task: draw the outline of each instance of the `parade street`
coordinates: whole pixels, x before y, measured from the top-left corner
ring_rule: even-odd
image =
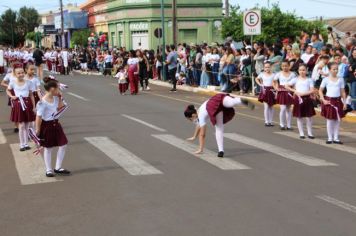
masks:
[[[151,85],[151,91],[140,93],[136,96],[122,96],[118,93],[116,80],[110,77],[81,75],[58,77],[59,81],[70,86],[63,94],[70,107],[60,119],[69,141],[64,167],[68,168],[73,172],[70,176],[50,178],[45,177],[45,168],[41,155],[35,156],[32,151],[18,152],[18,136],[13,131],[13,125],[9,120],[10,108],[6,106],[7,98],[5,92],[0,93],[1,124],[0,143],[0,197],[0,236],[21,235],[35,236],[48,235],[190,236],[247,236],[251,235],[296,236],[322,235],[327,236],[354,236],[356,231],[356,127],[354,123],[342,122],[341,138],[345,145],[326,145],[325,119],[317,115],[314,120],[316,140],[300,140],[296,127],[291,131],[281,131],[277,122],[274,127],[264,127],[263,106],[258,103],[253,111],[241,106],[236,107],[237,114],[234,120],[225,126],[225,159],[216,158],[217,151],[213,126],[208,125],[206,149],[203,155],[194,155],[198,142],[188,143],[185,139],[192,136],[194,125],[185,119],[183,113],[187,105],[192,103],[199,107],[209,96],[201,94],[186,92],[169,93],[167,88]],[[276,110],[275,121],[278,115]]]

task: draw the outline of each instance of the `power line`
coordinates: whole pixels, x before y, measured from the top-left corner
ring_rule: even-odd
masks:
[[[356,5],[348,4],[337,2],[330,1],[320,0],[308,0],[308,1],[320,3],[328,5],[337,6],[350,8],[348,7],[356,7]]]

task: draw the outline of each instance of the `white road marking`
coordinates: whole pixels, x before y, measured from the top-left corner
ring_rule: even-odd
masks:
[[[356,148],[344,145],[332,144],[326,144],[325,141],[327,140],[317,139],[317,138],[312,140],[310,139],[306,139],[301,141],[303,141],[319,145],[330,148],[345,152],[347,152],[356,155]],[[283,135],[289,137],[300,140],[298,135],[296,133],[290,132],[274,132],[277,134]]]
[[[0,144],[4,144],[8,141],[7,140],[1,128],[0,129]]]
[[[325,160],[320,159],[310,156],[304,155],[300,153],[287,149],[267,143],[235,133],[228,133],[223,135],[225,136],[225,137],[231,140],[261,149],[266,151],[291,160],[310,166],[338,166],[337,164],[325,161]]]
[[[124,114],[122,114],[122,116],[129,119],[137,122],[141,124],[151,128],[160,132],[166,132],[166,130],[156,126],[152,124],[148,123],[144,121],[128,115]]]
[[[340,135],[343,136],[350,137],[351,138],[356,139],[356,133],[354,132],[340,132]]]
[[[74,97],[75,97],[84,101],[89,101],[89,99],[83,97],[77,94],[69,92],[66,93]]]
[[[85,137],[84,139],[104,153],[129,173],[129,174],[137,176],[138,175],[146,175],[163,174],[162,172],[144,161],[126,149],[111,140],[107,137]]]
[[[42,156],[33,154],[33,149],[23,152],[19,152],[19,144],[10,144],[10,147],[14,156],[15,164],[18,174],[20,180],[22,185],[26,185],[46,183],[53,182],[62,181],[61,179],[53,178],[49,178],[45,176],[45,171],[46,169]]]
[[[251,168],[245,165],[228,158],[218,158],[216,153],[213,152],[206,149],[205,149],[203,154],[194,154],[194,151],[198,150],[198,146],[196,145],[181,139],[173,135],[166,134],[164,135],[151,135],[154,137],[175,147],[182,150],[187,152],[199,158],[200,159],[205,161],[223,170],[238,170],[251,169]]]
[[[326,195],[319,195],[315,197],[319,199],[320,199],[334,205],[339,207],[356,214],[356,206],[354,206],[345,202],[341,201]]]

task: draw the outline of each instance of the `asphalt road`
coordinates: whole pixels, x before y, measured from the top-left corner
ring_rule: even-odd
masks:
[[[299,140],[296,131],[280,133],[279,127],[264,128],[262,106],[258,105],[254,112],[237,106],[238,115],[224,130],[237,140],[225,139],[226,158],[222,161],[212,157],[208,150],[204,157],[196,157],[189,152],[194,148],[181,141],[192,135],[194,126],[183,118],[183,111],[188,103],[199,104],[206,100],[207,96],[185,92],[169,93],[166,88],[151,86],[152,91],[135,96],[119,96],[114,79],[96,76],[60,77],[61,82],[68,84],[70,88],[65,91],[65,98],[71,107],[60,120],[70,141],[64,165],[74,173],[67,177],[58,177],[52,182],[44,182],[41,156],[19,156],[12,148],[18,141],[17,135],[12,132],[12,124],[8,121],[9,113],[5,93],[0,93],[0,127],[4,137],[0,139],[0,198],[0,236],[22,235],[38,236],[47,235],[196,236],[356,236],[356,124],[342,123],[344,146],[323,146],[326,135],[324,120],[317,116],[314,121],[317,140],[312,142]],[[208,127],[207,149],[215,153],[216,147],[213,128]],[[32,168],[40,172],[40,177],[31,173]]]

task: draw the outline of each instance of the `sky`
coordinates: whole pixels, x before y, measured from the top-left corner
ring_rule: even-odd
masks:
[[[269,0],[270,4],[278,2],[283,10],[292,12],[295,11],[297,15],[309,19],[319,16],[327,17],[328,18],[335,17],[356,16],[356,0],[286,0]],[[58,0],[0,0],[0,13],[8,9],[1,5],[6,5],[11,7],[17,9],[24,5],[35,7],[39,12],[58,8],[59,2]],[[261,6],[267,6],[268,0],[230,0],[230,4],[234,5],[239,4],[242,9],[246,9],[254,7],[257,3]],[[63,0],[64,4],[71,3],[76,3],[81,4],[87,0]]]

